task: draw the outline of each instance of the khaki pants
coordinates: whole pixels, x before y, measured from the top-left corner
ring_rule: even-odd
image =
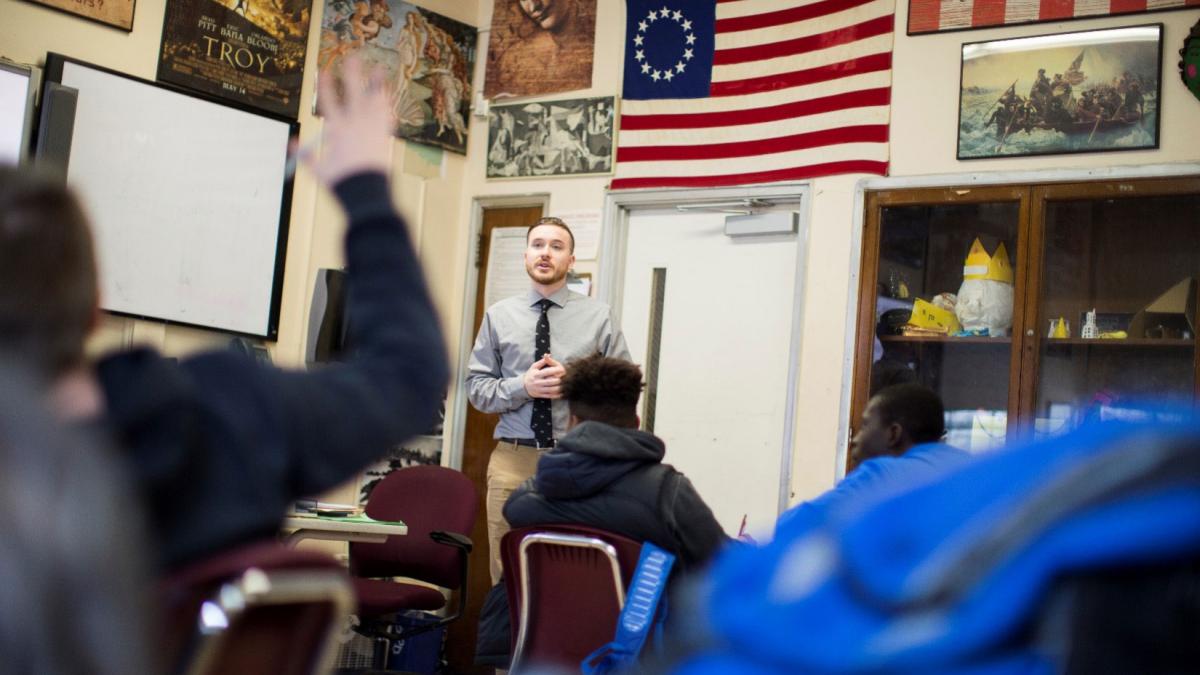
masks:
[[[486,503],[491,579],[493,584],[499,583],[502,573],[500,558],[500,540],[511,528],[503,516],[503,507],[512,492],[535,473],[538,459],[542,452],[537,449],[505,442],[499,442],[491,454],[487,471],[487,496]]]

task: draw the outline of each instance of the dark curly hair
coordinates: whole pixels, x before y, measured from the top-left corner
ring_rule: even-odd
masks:
[[[637,404],[643,385],[641,369],[633,363],[597,354],[569,364],[562,382],[562,396],[568,403],[571,414],[582,421],[596,421],[622,427],[633,428],[638,427]]]
[[[939,442],[945,434],[943,403],[937,393],[926,387],[916,383],[904,383],[883,388],[873,399],[879,411],[881,421],[886,424],[898,423],[914,444]]]

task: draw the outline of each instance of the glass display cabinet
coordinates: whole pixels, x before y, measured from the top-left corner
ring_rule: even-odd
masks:
[[[1064,432],[1091,416],[1120,416],[1128,403],[1152,398],[1191,405],[1200,381],[1196,345],[1197,279],[1200,275],[1200,177],[1100,182],[876,191],[867,192],[851,422],[852,433],[871,394],[887,384],[914,380],[935,389],[945,402],[949,442],[975,452],[1023,435],[1042,436]]]

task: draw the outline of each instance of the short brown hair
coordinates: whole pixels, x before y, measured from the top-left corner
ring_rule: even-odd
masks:
[[[43,376],[55,377],[83,362],[85,341],[93,325],[98,298],[97,274],[92,239],[86,217],[74,195],[63,186],[8,168],[0,167],[0,350],[16,357],[30,360]]]
[[[638,366],[627,361],[596,354],[570,364],[562,381],[562,396],[568,403],[571,414],[583,421],[596,421],[623,427],[634,428],[638,427],[637,402],[643,387],[642,372]]]
[[[573,233],[565,222],[561,219],[557,217],[543,217],[527,228],[527,244],[532,230],[537,227],[543,225],[551,225],[565,230],[568,235],[570,243],[570,252],[573,253],[575,244]]]

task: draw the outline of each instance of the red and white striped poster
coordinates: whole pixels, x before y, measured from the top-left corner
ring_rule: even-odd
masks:
[[[613,189],[727,186],[801,180],[822,176],[853,173],[887,174],[889,156],[888,135],[894,14],[894,0],[717,0],[709,3],[651,0],[627,0],[626,62]]]
[[[1200,8],[1200,0],[910,0],[907,30],[908,35],[1013,25],[1179,9]]]

